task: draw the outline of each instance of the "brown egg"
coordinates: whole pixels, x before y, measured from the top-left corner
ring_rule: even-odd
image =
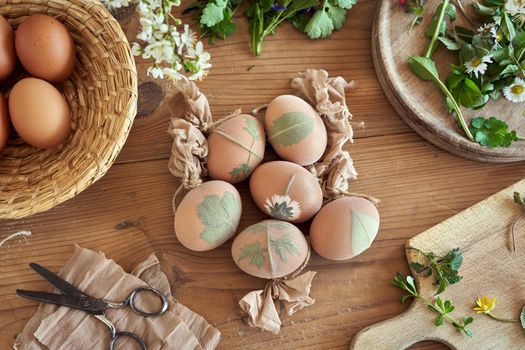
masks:
[[[7,144],[9,136],[10,130],[10,125],[7,102],[1,93],[0,95],[0,151],[4,149]]]
[[[249,177],[252,172],[261,162],[264,156],[265,144],[266,143],[264,129],[257,119],[250,115],[242,114],[226,121],[213,129],[207,140],[209,149],[207,161],[207,167],[210,177],[214,179],[226,181],[232,183],[237,183]]]
[[[21,138],[30,145],[41,148],[49,148],[57,146],[65,140],[69,133],[71,124],[71,115],[69,107],[63,95],[51,84],[43,80],[35,78],[25,78],[15,84],[10,93],[8,102],[10,115],[13,126]]]
[[[15,69],[16,63],[16,58],[14,40],[14,33],[11,26],[4,17],[0,16],[0,82],[4,80],[12,74]]]
[[[323,198],[322,191],[317,178],[304,168],[294,163],[283,161],[273,161],[261,165],[255,170],[250,179],[250,192],[257,206],[265,213],[274,218],[295,223],[301,223],[311,218],[318,212],[322,205]]]
[[[320,255],[331,260],[346,260],[358,255],[370,247],[378,232],[380,220],[379,212],[373,203],[365,199],[358,197],[344,197],[335,200],[325,205],[314,218],[310,230],[310,238],[313,249]]]
[[[55,18],[41,14],[36,14],[28,17],[21,22],[15,34],[15,45],[17,55],[25,69],[32,75],[53,83],[60,83],[66,81],[74,70],[76,53],[74,43],[70,34],[64,25]]]
[[[234,236],[241,217],[242,208],[241,199],[239,194],[235,187],[226,182],[218,180],[206,182],[187,193],[180,203],[176,210],[174,224],[175,232],[177,237],[182,244],[189,249],[196,251],[206,251],[211,250],[221,245],[229,239]]]
[[[305,261],[308,255],[308,242],[300,230],[292,224],[283,221],[275,220],[265,220],[249,227],[242,231],[235,239],[232,245],[232,256],[235,262],[241,270],[253,276],[261,278],[270,279],[280,278],[290,274],[297,270]]]
[[[265,128],[267,132],[268,138],[274,149],[281,158],[302,165],[309,165],[318,161],[322,156],[325,151],[327,144],[327,133],[323,122],[316,110],[310,104],[298,97],[291,95],[283,95],[274,99],[269,105],[266,111],[265,118]]]

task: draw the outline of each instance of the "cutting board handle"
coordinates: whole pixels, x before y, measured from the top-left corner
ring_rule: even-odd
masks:
[[[410,309],[403,313],[397,316],[368,327],[360,331],[353,339],[350,350],[396,350],[405,349],[418,342],[425,340],[433,340],[442,341],[432,336],[435,327],[432,322],[429,322],[429,311],[420,305],[415,306],[413,304]]]

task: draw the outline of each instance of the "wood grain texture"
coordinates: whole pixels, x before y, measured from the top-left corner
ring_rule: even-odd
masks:
[[[429,40],[423,34],[440,0],[427,1],[423,23],[409,32],[411,18],[396,1],[383,0],[380,5],[374,21],[372,51],[378,78],[387,98],[403,120],[420,135],[432,143],[454,154],[471,159],[490,162],[511,162],[525,159],[525,142],[514,143],[511,147],[490,149],[468,140],[452,115],[448,112],[444,97],[435,84],[431,82],[424,82],[412,73],[407,63],[409,56],[422,54]],[[480,116],[488,117],[495,116],[509,124],[510,130],[515,130],[520,134],[525,133],[525,125],[523,121],[523,107],[501,98],[496,101],[491,100],[480,112],[462,107],[463,114],[469,126],[471,119]],[[457,53],[451,53],[441,46],[433,56],[443,82],[450,72],[449,63],[457,63]],[[458,14],[458,23],[465,26],[463,17]]]
[[[409,310],[400,315],[364,329],[354,338],[351,349],[401,349],[422,340],[432,339],[448,344],[451,348],[461,350],[474,349],[524,349],[525,339],[521,326],[517,323],[512,324],[498,322],[485,315],[477,315],[472,309],[477,298],[488,295],[497,298],[498,302],[494,314],[505,318],[518,319],[525,300],[523,288],[525,277],[521,270],[525,260],[525,238],[522,234],[516,237],[517,251],[511,251],[509,230],[515,218],[521,214],[521,208],[513,202],[513,192],[525,193],[525,179],[490,197],[409,240],[406,246],[425,252],[434,252],[440,256],[455,248],[460,248],[464,258],[460,273],[463,277],[460,283],[448,287],[441,296],[442,300],[451,299],[456,308],[452,316],[458,319],[469,316],[474,317],[474,321],[469,328],[474,335],[471,339],[458,332],[448,324],[437,328],[430,319],[431,313],[427,306],[419,300],[414,301]],[[436,289],[433,278],[426,278],[414,274],[420,294],[426,298],[432,299]],[[418,253],[413,250],[407,250],[407,258],[409,262],[425,262],[418,259]],[[518,225],[519,232],[525,225]]]
[[[217,115],[225,115],[239,106],[248,111],[282,93],[290,93],[289,78],[296,72],[310,67],[323,68],[358,82],[358,88],[347,95],[355,120],[366,122],[366,130],[357,130],[357,141],[349,147],[360,176],[350,189],[380,198],[381,226],[377,239],[369,250],[347,263],[330,262],[314,254],[310,268],[318,273],[313,284],[312,294],[316,301],[314,305],[290,317],[282,315],[283,327],[278,336],[251,328],[244,324],[237,303],[244,294],[264,285],[264,281],[245,274],[237,268],[230,255],[231,241],[211,252],[199,253],[188,251],[177,240],[173,231],[172,196],[179,182],[168,173],[167,164],[171,142],[166,132],[169,116],[181,108],[168,85],[161,84],[165,98],[152,113],[135,121],[129,138],[116,163],[103,179],[75,198],[47,212],[22,220],[0,222],[0,239],[20,229],[33,230],[33,236],[26,241],[17,239],[0,249],[0,349],[9,349],[14,337],[36,310],[36,303],[15,296],[15,288],[45,289],[48,285],[28,268],[28,262],[38,262],[56,271],[68,260],[75,242],[90,249],[103,251],[127,270],[152,252],[157,252],[177,299],[209,320],[223,333],[219,349],[348,349],[354,335],[363,328],[401,313],[406,307],[398,303],[400,292],[388,284],[396,271],[408,273],[403,246],[408,239],[524,177],[523,164],[495,164],[479,163],[456,157],[433,146],[411,131],[395,113],[381,91],[373,69],[370,49],[372,20],[376,7],[376,1],[364,0],[350,12],[345,28],[326,41],[309,41],[287,25],[266,42],[262,57],[256,60],[250,56],[244,21],[234,37],[210,49],[215,67],[207,79],[201,85]],[[238,187],[244,199],[244,210],[240,229],[265,218],[248,196],[248,183],[242,183]],[[122,22],[130,40],[136,35],[136,18],[125,17]],[[431,350],[446,349],[443,345],[427,342],[410,348]],[[140,82],[151,81],[144,76],[147,65],[139,61]],[[276,155],[268,148],[268,161]],[[257,65],[250,72],[245,68],[251,64]]]

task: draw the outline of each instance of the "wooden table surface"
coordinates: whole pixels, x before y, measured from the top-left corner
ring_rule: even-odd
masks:
[[[262,57],[253,59],[249,51],[246,25],[242,19],[238,31],[233,37],[210,48],[214,67],[208,78],[199,85],[208,94],[215,116],[223,116],[241,106],[246,112],[281,94],[290,93],[289,80],[296,72],[311,68],[322,68],[358,83],[358,88],[347,95],[354,120],[366,122],[365,130],[357,130],[355,143],[349,147],[360,176],[350,189],[380,198],[381,229],[371,249],[349,262],[333,263],[313,254],[310,269],[318,272],[311,291],[317,303],[292,316],[282,316],[283,326],[279,336],[244,325],[237,302],[246,292],[263,287],[265,282],[241,272],[230,258],[230,242],[212,252],[198,253],[190,251],[179,244],[173,231],[172,196],[179,183],[167,170],[171,141],[166,132],[170,113],[179,106],[167,87],[145,77],[146,64],[138,61],[141,83],[139,113],[128,140],[116,162],[105,177],[75,198],[45,213],[21,220],[0,222],[0,238],[19,230],[31,230],[34,235],[27,240],[16,240],[0,248],[0,349],[9,349],[15,336],[37,309],[36,303],[16,297],[15,288],[43,290],[49,286],[26,266],[32,261],[41,263],[56,271],[68,260],[75,242],[86,248],[103,251],[127,270],[154,251],[160,259],[178,300],[202,315],[222,332],[221,349],[347,349],[353,336],[361,329],[402,312],[406,307],[399,304],[400,291],[388,285],[396,271],[408,273],[403,247],[406,240],[524,177],[524,163],[504,164],[487,164],[466,160],[449,154],[424,141],[403,123],[390,106],[380,88],[373,67],[371,53],[371,27],[377,1],[361,0],[350,13],[344,29],[326,40],[311,41],[287,25],[266,41]],[[238,185],[245,206],[240,229],[265,217],[249,198],[247,183]],[[137,19],[131,10],[116,13],[130,40],[137,34]],[[444,349],[443,345],[422,342],[413,349]],[[276,156],[268,149],[269,158]]]

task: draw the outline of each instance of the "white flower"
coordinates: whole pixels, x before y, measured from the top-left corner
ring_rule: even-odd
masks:
[[[110,10],[119,8],[124,7],[126,7],[130,5],[130,0],[101,0],[104,5]]]
[[[523,79],[519,78],[515,78],[514,82],[510,85],[503,88],[503,94],[506,99],[512,102],[517,103],[525,102],[525,82]]]
[[[133,43],[131,49],[131,51],[133,56],[138,56],[142,55],[143,50],[139,43]]]
[[[153,66],[151,67],[149,67],[147,71],[147,75],[149,75],[153,77],[154,78],[158,78],[163,79],[164,77],[163,69],[159,67]]]
[[[474,73],[475,76],[478,77],[478,75],[484,75],[488,67],[487,63],[491,63],[492,61],[492,56],[493,55],[489,54],[479,58],[477,56],[465,63],[466,71],[466,72],[470,74]]]
[[[197,65],[201,68],[199,69],[205,70],[211,68],[212,66],[209,62],[211,56],[208,52],[204,51],[202,42],[200,40],[195,46],[195,48],[189,48],[187,51],[187,56],[195,60]]]
[[[167,40],[160,41],[155,41],[145,47],[143,57],[147,59],[152,57],[156,64],[160,64],[164,62],[171,64],[175,62],[176,58],[171,42]]]
[[[180,33],[179,32],[175,30],[171,33],[174,40],[178,48],[178,54],[181,55],[184,48],[185,49],[189,49],[193,47],[195,45],[196,37],[195,33],[190,29],[188,25],[184,25],[184,32]]]
[[[297,201],[293,200],[287,195],[282,196],[280,195],[274,195],[270,198],[272,199],[266,198],[264,207],[267,213],[271,216],[279,219],[288,220],[295,220],[300,216],[301,212],[300,205]]]
[[[180,80],[184,78],[184,75],[180,73],[181,68],[182,70],[182,64],[181,66],[179,62],[177,62],[171,67],[167,67],[163,68],[163,73],[165,77],[174,80]]]
[[[486,23],[477,29],[478,33],[483,37],[491,37],[492,35],[493,28],[497,27],[495,23]]]
[[[508,15],[514,16],[518,14],[522,14],[525,13],[525,0],[508,0],[505,4],[505,10],[510,14]]]

